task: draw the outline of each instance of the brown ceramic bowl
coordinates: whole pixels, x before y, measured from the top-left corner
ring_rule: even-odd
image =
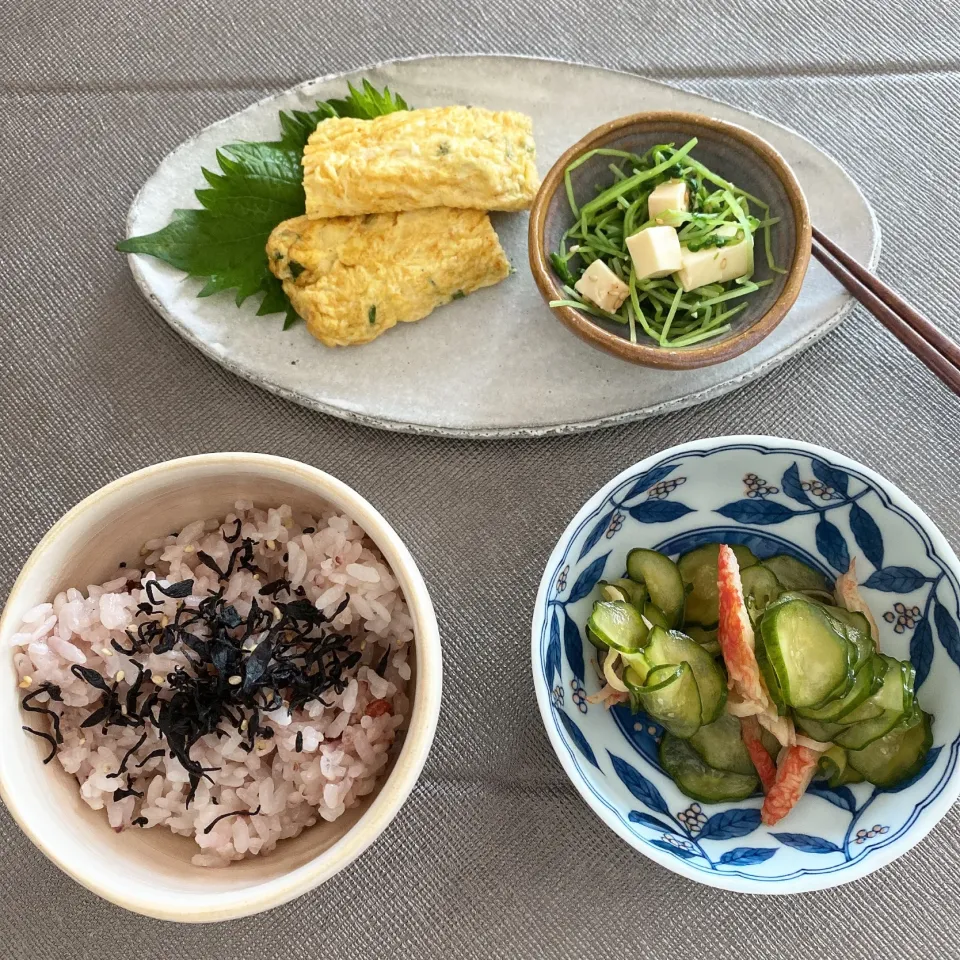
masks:
[[[811,248],[811,224],[807,203],[795,175],[773,147],[757,135],[734,124],[691,113],[662,111],[636,114],[603,124],[568,149],[549,171],[532,206],[528,240],[530,265],[539,290],[547,302],[566,297],[548,258],[574,220],[564,189],[564,172],[568,165],[587,151],[604,146],[641,154],[657,143],[684,143],[694,136],[699,139],[693,155],[714,172],[768,203],[772,215],[782,219],[770,233],[775,262],[788,271],[783,275],[770,270],[762,250],[757,257],[754,278],[775,281],[747,298],[748,306],[734,320],[730,331],[719,338],[682,348],[663,348],[650,341],[631,343],[626,328],[569,307],[552,308],[557,317],[577,335],[597,347],[640,365],[670,369],[688,369],[706,366],[734,358],[754,346],[775,328],[796,300],[809,263]],[[573,193],[579,205],[594,197],[597,185],[610,183],[609,157],[596,156],[572,172]]]

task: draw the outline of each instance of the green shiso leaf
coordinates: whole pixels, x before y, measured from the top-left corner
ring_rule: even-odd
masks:
[[[305,213],[301,158],[308,138],[323,120],[338,117],[368,119],[409,108],[404,100],[385,87],[381,93],[365,79],[360,90],[349,85],[348,97],[318,103],[313,111],[279,112],[281,137],[278,141],[230,143],[217,151],[218,172],[201,169],[207,185],[194,193],[202,209],[174,210],[171,222],[156,233],[126,239],[116,244],[118,252],[153,256],[204,282],[198,298],[233,290],[238,308],[251,296],[263,294],[256,315],[285,313],[284,330],[299,320],[278,279],[269,271],[265,249],[268,237],[278,223]]]

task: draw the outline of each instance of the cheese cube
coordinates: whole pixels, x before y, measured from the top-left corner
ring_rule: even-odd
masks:
[[[602,260],[597,259],[589,266],[575,285],[575,289],[585,298],[607,312],[613,313],[618,310],[629,293],[629,289]]]
[[[681,257],[682,251],[676,229],[667,225],[661,226],[649,227],[626,239],[626,245],[633,261],[638,280],[663,277],[680,269],[682,265]]]
[[[658,185],[651,193],[648,199],[648,213],[649,219],[656,219],[659,215],[668,210],[685,211],[689,209],[688,189],[684,181],[672,180]]]
[[[676,281],[686,292],[709,284],[726,282],[753,272],[754,264],[754,248],[752,236],[747,235],[740,243],[719,247],[706,247],[693,252],[683,247],[681,251],[682,266],[676,274]],[[718,228],[715,232],[723,236],[733,236],[739,228],[731,223]]]

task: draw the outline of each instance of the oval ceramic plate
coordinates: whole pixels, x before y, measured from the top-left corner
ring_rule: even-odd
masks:
[[[960,706],[956,694],[960,671],[960,561],[928,517],[898,489],[872,471],[834,452],[798,441],[748,436],[699,440],[657,454],[621,473],[588,501],[564,531],[544,571],[533,617],[532,650],[535,692],[548,735],[571,781],[599,817],[637,850],[683,876],[718,887],[752,893],[794,893],[837,885],[866,875],[912,848],[938,821],[960,794]],[[933,745],[917,775],[885,790],[864,783],[832,788],[818,779],[784,819],[771,828],[760,823],[760,794],[738,803],[700,804],[689,799],[662,770],[657,752],[663,729],[623,704],[608,710],[587,699],[601,688],[594,650],[581,632],[597,596],[597,581],[624,576],[627,552],[634,547],[652,547],[675,558],[705,543],[745,544],[761,559],[786,552],[833,579],[855,560],[860,591],[878,621],[880,651],[914,662],[918,702],[933,716]]]
[[[521,436],[572,432],[630,420],[697,403],[730,391],[801,350],[838,323],[853,301],[819,265],[812,265],[795,308],[767,339],[739,358],[706,369],[682,372],[642,370],[591,347],[560,326],[542,301],[526,263],[527,214],[495,214],[494,225],[517,272],[502,283],[441,308],[423,322],[405,324],[364,347],[325,349],[300,324],[284,333],[279,316],[256,318],[253,298],[239,311],[228,294],[196,300],[199,284],[161,262],[143,256],[130,257],[136,281],[155,308],[186,339],[228,369],[281,396],[335,416],[393,430],[471,437]],[[641,110],[691,111],[740,124],[768,140],[793,168],[806,193],[813,221],[864,265],[875,264],[880,238],[872,212],[855,184],[836,162],[797,133],[745,111],[627,74],[560,62],[510,57],[439,57],[382,64],[344,75],[319,79],[266,99],[205,129],[165,158],[133,202],[128,219],[128,235],[148,234],[166,225],[174,208],[197,207],[192,191],[204,185],[200,167],[215,167],[215,149],[231,141],[276,139],[279,109],[310,109],[315,100],[344,95],[347,80],[387,84],[415,106],[467,104],[525,112],[533,118],[540,172],[544,174],[563,151],[599,123]]]

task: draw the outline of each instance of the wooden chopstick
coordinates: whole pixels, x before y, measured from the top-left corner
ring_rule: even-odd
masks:
[[[885,284],[858,263],[814,226],[813,230],[812,253],[876,318],[955,393],[960,395],[960,346],[947,336]]]

